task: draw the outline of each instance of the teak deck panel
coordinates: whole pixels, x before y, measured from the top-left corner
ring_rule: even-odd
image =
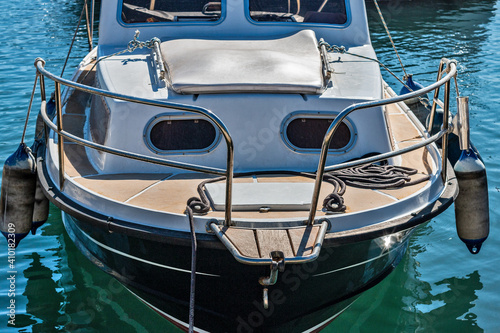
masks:
[[[231,228],[225,227],[222,230],[230,240],[233,244],[243,256],[254,258],[261,258],[260,254],[257,241],[256,242],[255,234],[254,230],[250,229],[241,229],[230,227]]]
[[[257,229],[257,230],[232,227],[224,227],[222,230],[241,255],[252,258],[269,258],[272,251],[282,251],[285,258],[289,258],[299,256],[307,256],[312,254],[321,225],[312,226],[284,229]]]

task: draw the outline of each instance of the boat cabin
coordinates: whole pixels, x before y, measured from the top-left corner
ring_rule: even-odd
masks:
[[[370,58],[376,58],[370,42],[363,0],[343,1],[231,1],[213,2],[197,1],[113,0],[103,2],[101,11],[96,84],[100,88],[140,98],[161,100],[202,107],[210,110],[226,124],[235,144],[235,172],[258,170],[315,170],[320,149],[327,128],[338,113],[354,103],[382,98],[383,90],[378,63],[344,53],[330,53],[321,47],[320,39],[331,45],[343,46],[351,53]],[[219,132],[211,121],[199,115],[129,103],[109,98],[93,97],[90,119],[90,132],[94,142],[153,156],[164,155],[183,162],[224,168],[226,149]],[[391,150],[383,108],[373,108],[350,116],[342,123],[331,144],[327,164],[333,164]],[[94,152],[94,158],[101,171],[108,173],[118,168],[122,172],[137,170],[136,162],[130,161],[124,166],[120,157]],[[145,47],[106,58],[126,48],[139,30],[139,41],[160,38],[158,53]],[[140,164],[150,172],[157,170],[158,166]],[[133,127],[134,131],[122,129]]]

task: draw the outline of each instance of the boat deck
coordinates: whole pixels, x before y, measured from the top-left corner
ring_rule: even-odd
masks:
[[[209,174],[193,173],[167,174],[157,173],[113,174],[99,174],[91,164],[84,147],[74,143],[64,142],[66,178],[89,191],[118,202],[147,209],[180,214],[184,213],[187,200],[192,197],[198,197],[197,188],[201,182],[215,177]],[[379,190],[363,189],[348,186],[345,194],[343,195],[346,207],[346,213],[359,212],[390,204],[411,196],[424,187],[428,181],[399,188]],[[397,104],[386,106],[386,115],[390,128],[394,148],[403,148],[424,139],[421,133],[410,120],[408,114]],[[69,96],[65,113],[63,117],[63,128],[70,133],[83,137],[86,119],[85,110],[89,97],[87,93],[76,91]],[[417,169],[418,173],[412,177],[412,181],[432,174],[433,164],[427,149],[423,148],[401,156],[401,165]],[[315,180],[307,177],[282,174],[284,175],[258,175],[234,178],[234,184],[255,182],[260,183],[311,183]],[[307,217],[308,210],[285,211],[279,210],[264,212],[256,211],[233,211],[233,217],[250,219],[299,218]],[[324,181],[320,195],[320,201],[333,191],[333,185]],[[224,211],[211,209],[208,213],[207,217],[224,218]],[[93,82],[94,78],[92,73],[86,77],[87,83]],[[325,212],[318,210],[317,217],[325,216]]]

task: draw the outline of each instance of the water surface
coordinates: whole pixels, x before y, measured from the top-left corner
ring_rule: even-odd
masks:
[[[456,235],[453,208],[417,229],[411,238],[409,250],[396,270],[384,281],[364,294],[325,331],[330,332],[500,332],[500,267],[500,235],[498,226],[500,199],[500,114],[497,110],[500,100],[499,86],[500,20],[497,1],[425,1],[384,2],[380,4],[406,69],[422,84],[434,82],[440,56],[459,60],[459,82],[461,93],[471,97],[471,136],[483,157],[488,171],[492,232],[478,255],[472,256]],[[64,231],[59,210],[51,206],[50,218],[35,237],[29,235],[16,250],[16,327],[8,326],[7,315],[9,285],[7,278],[8,256],[0,253],[0,332],[174,332],[175,328],[150,310],[113,279],[101,271],[78,251]],[[44,58],[50,71],[60,73],[81,9],[82,1],[58,0],[48,1],[32,0],[0,1],[0,11],[6,14],[0,22],[1,39],[0,58],[0,116],[0,163],[4,161],[18,146],[34,79],[34,59],[39,56]],[[372,40],[380,60],[401,76],[402,71],[374,8],[371,4],[368,9],[372,31]],[[68,67],[73,69],[88,50],[85,30],[81,27]],[[30,120],[26,142],[32,142],[36,112]],[[386,80],[399,90],[398,82],[389,75],[383,74]],[[69,69],[64,76],[72,74]]]

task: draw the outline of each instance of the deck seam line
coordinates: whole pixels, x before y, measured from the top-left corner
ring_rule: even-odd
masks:
[[[387,193],[385,193],[379,190],[375,189],[373,190],[371,190],[377,193],[385,196],[395,201],[396,202],[400,200],[400,199],[397,198]]]
[[[156,182],[148,186],[139,192],[127,199],[128,200],[123,201],[123,203],[129,203],[129,201],[130,201],[141,195],[150,189],[156,186],[162,182],[174,176],[174,174],[171,174],[164,178],[159,180]]]

